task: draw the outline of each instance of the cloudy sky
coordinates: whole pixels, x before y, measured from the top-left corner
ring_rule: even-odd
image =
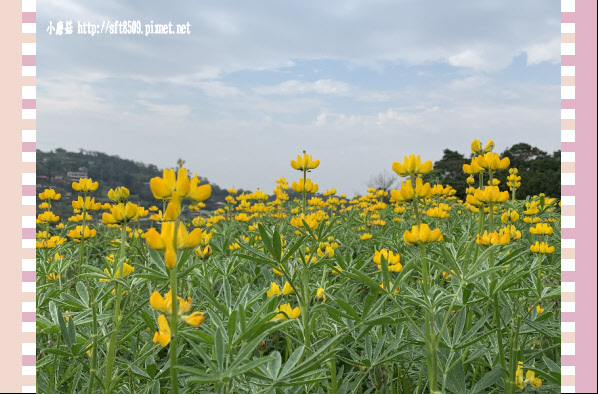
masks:
[[[322,163],[310,176],[324,190],[333,187],[348,194],[365,191],[367,180],[410,153],[420,154],[424,160],[439,160],[445,147],[468,155],[472,139],[495,139],[498,153],[517,142],[526,142],[551,152],[560,149],[560,3],[552,1],[453,1],[389,0],[185,2],[145,1],[142,9],[112,0],[47,0],[38,5],[37,67],[38,149],[95,150],[163,167],[175,167],[178,157],[185,159],[187,168],[221,186],[272,191],[279,176],[295,181],[299,174],[288,163],[305,149]],[[190,24],[191,34],[159,36],[95,35],[51,36],[46,30],[49,22],[68,21],[100,24],[104,21],[140,20],[143,28],[150,23]]]

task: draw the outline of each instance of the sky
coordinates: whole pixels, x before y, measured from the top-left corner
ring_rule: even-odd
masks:
[[[439,160],[445,148],[468,155],[472,139],[494,140],[499,153],[516,143],[525,142],[549,152],[560,150],[560,3],[546,0],[514,1],[329,0],[275,1],[164,1],[120,2],[112,0],[49,0],[37,5],[37,148],[46,151],[57,148],[98,151],[169,169],[182,157],[187,168],[223,188],[261,189],[271,194],[280,176],[294,182],[300,175],[289,163],[305,150],[322,164],[309,175],[322,191],[332,188],[350,195],[364,192],[370,177],[386,170],[409,154],[421,155],[422,160]],[[190,24],[190,35],[77,35],[77,22],[99,23],[139,19],[143,30],[150,23]],[[72,35],[50,35],[46,27],[71,20],[76,29]]]

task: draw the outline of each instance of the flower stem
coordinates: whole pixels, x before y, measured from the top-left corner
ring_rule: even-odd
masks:
[[[118,333],[121,322],[121,314],[120,307],[122,294],[120,282],[116,282],[115,291],[115,298],[114,317],[113,321],[114,325],[114,329],[111,334],[109,341],[108,348],[106,372],[104,379],[104,393],[110,393],[110,385],[112,378],[112,371],[114,363]],[[115,277],[117,272],[121,272],[122,273],[122,267],[124,267],[124,261],[126,257],[125,249],[126,243],[126,225],[123,223],[121,227],[121,236],[118,262],[118,266],[113,268],[113,278]],[[119,266],[121,271],[118,271]]]
[[[80,243],[79,252],[79,256],[77,268],[77,275],[74,280],[77,281],[78,276],[81,272],[84,250],[85,237],[86,221],[86,208],[85,204],[86,202],[87,192],[85,192],[83,197],[82,218],[82,226]]]
[[[89,293],[91,294],[91,298],[92,320],[93,324],[92,329],[92,347],[91,351],[90,372],[89,384],[88,389],[88,393],[91,394],[95,385],[95,379],[97,364],[98,341],[97,322],[97,312],[96,305],[95,296],[91,287],[89,287]]]
[[[170,270],[170,282],[172,299],[171,320],[170,318],[171,339],[169,353],[170,351],[170,372],[172,391],[173,394],[178,394],[178,372],[176,368],[177,362],[178,338],[178,299],[177,276],[177,264]],[[178,218],[175,222],[173,238],[173,243],[175,251],[175,255],[178,254],[177,245],[178,228],[180,224],[180,220]]]

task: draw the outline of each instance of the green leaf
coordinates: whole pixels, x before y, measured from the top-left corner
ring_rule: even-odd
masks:
[[[542,358],[547,367],[551,370],[549,371],[556,373],[560,375],[561,374],[561,370],[560,366],[555,363],[555,362],[543,355]]]
[[[215,347],[214,347],[218,369],[220,373],[224,372],[224,337],[222,332],[222,328],[217,328],[215,336]]]
[[[470,391],[471,394],[475,394],[483,392],[487,388],[493,385],[499,381],[502,377],[502,369],[499,365],[489,372],[484,374],[483,376],[475,385]]]
[[[77,282],[76,289],[79,296],[83,302],[86,308],[89,308],[89,294],[85,286],[82,282]]]
[[[289,372],[293,370],[296,365],[299,361],[304,351],[305,347],[301,345],[295,349],[285,364],[280,374],[279,375],[280,379],[284,378]]]
[[[133,364],[130,364],[129,367],[133,373],[139,376],[141,376],[148,379],[151,379],[150,375],[148,373],[137,366]]]

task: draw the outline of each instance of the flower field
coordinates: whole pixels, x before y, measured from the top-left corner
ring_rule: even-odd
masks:
[[[508,160],[493,152],[494,143],[471,143],[472,161],[462,168],[468,175],[465,201],[455,198],[455,189],[434,182],[432,162],[410,154],[391,168],[403,181],[398,190],[368,189],[363,196],[348,197],[316,184],[320,161],[305,153],[290,162],[298,177],[290,181],[280,177],[274,192],[239,193],[231,188],[224,207],[208,214],[202,209],[212,190],[184,168],[182,163],[148,182],[157,204],[146,208],[129,201],[129,189],[115,184],[107,196],[94,195],[99,183],[87,178],[74,183],[73,217],[61,218],[52,213],[52,204],[63,197],[50,188],[40,194],[37,241],[37,385],[40,392],[173,393],[469,393],[560,392],[560,202],[548,196],[516,196],[520,179]],[[495,177],[501,170],[510,173],[504,186]],[[302,196],[290,201],[289,188]]]

